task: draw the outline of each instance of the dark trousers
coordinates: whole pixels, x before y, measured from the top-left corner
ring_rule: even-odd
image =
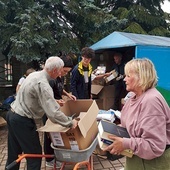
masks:
[[[6,165],[8,165],[17,159],[19,154],[25,153],[26,154],[42,154],[42,149],[40,144],[39,135],[37,131],[36,130],[36,125],[33,119],[30,119],[26,117],[23,117],[11,111],[8,111],[6,116],[8,127],[8,156]],[[41,168],[41,158],[27,158],[27,170],[40,170]],[[12,170],[19,170],[20,163],[17,164],[17,165],[12,168]]]
[[[113,110],[117,110],[121,111],[122,108],[121,99],[125,97],[127,93],[126,89],[123,83],[119,83],[119,81],[116,85],[115,83],[115,94],[114,98],[115,96],[114,104],[112,108]]]
[[[54,155],[54,151],[51,146],[51,140],[49,134],[49,133],[44,132],[44,153],[47,154]],[[47,120],[47,118],[46,114],[44,114],[43,119],[43,120],[44,126]],[[46,161],[49,162],[53,160],[53,158],[46,158]]]

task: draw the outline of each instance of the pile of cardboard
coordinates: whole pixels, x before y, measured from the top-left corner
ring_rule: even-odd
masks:
[[[95,79],[92,81],[91,92],[93,99],[95,99],[97,104],[99,108],[100,109],[107,110],[111,108],[114,104],[114,98],[115,98],[114,94],[115,90],[115,86],[110,83],[112,80],[116,79],[117,75],[117,72],[114,70],[113,69],[110,73],[110,76],[101,78],[99,79]],[[97,68],[97,70],[98,72],[104,74],[106,69],[102,72],[102,71],[99,72]]]
[[[114,94],[115,92],[115,86],[113,85],[108,85],[104,86],[96,84],[92,84],[91,91],[92,95],[93,93],[93,98],[95,99],[97,104],[99,108],[99,109],[108,110],[113,106],[115,98]]]

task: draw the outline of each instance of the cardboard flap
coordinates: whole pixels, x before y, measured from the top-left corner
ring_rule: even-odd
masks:
[[[85,115],[84,113],[83,119],[80,120],[78,124],[80,130],[82,135],[83,135],[84,139],[86,137],[87,133],[94,122],[95,120],[96,122],[97,115],[99,111],[99,109],[95,101],[93,101],[92,105],[90,107],[86,113]]]
[[[77,118],[81,120],[82,119],[83,119],[86,113],[87,112],[80,112],[79,116]]]
[[[46,132],[65,132],[69,130],[71,128],[64,127],[56,123],[51,122],[49,119],[45,122],[47,123],[42,127],[38,129],[37,130],[37,131]]]
[[[97,95],[103,88],[103,86],[99,85],[93,85],[92,83],[91,88],[91,93]]]

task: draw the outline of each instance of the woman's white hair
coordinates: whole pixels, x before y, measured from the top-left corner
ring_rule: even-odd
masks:
[[[57,56],[54,56],[50,57],[46,60],[45,65],[45,67],[44,68],[49,71],[52,71],[53,69],[57,69],[57,70],[61,69],[64,65],[64,63],[62,59]]]

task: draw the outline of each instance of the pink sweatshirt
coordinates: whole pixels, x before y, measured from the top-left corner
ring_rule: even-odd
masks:
[[[121,112],[121,123],[123,127],[126,127],[131,137],[130,139],[126,138],[123,139],[123,145],[125,149],[129,148],[133,150],[135,155],[139,156],[141,158],[150,160],[151,159],[161,156],[165,150],[166,145],[170,143],[170,109],[168,105],[162,95],[154,88],[148,90],[138,98],[134,99],[134,95],[126,102]]]

